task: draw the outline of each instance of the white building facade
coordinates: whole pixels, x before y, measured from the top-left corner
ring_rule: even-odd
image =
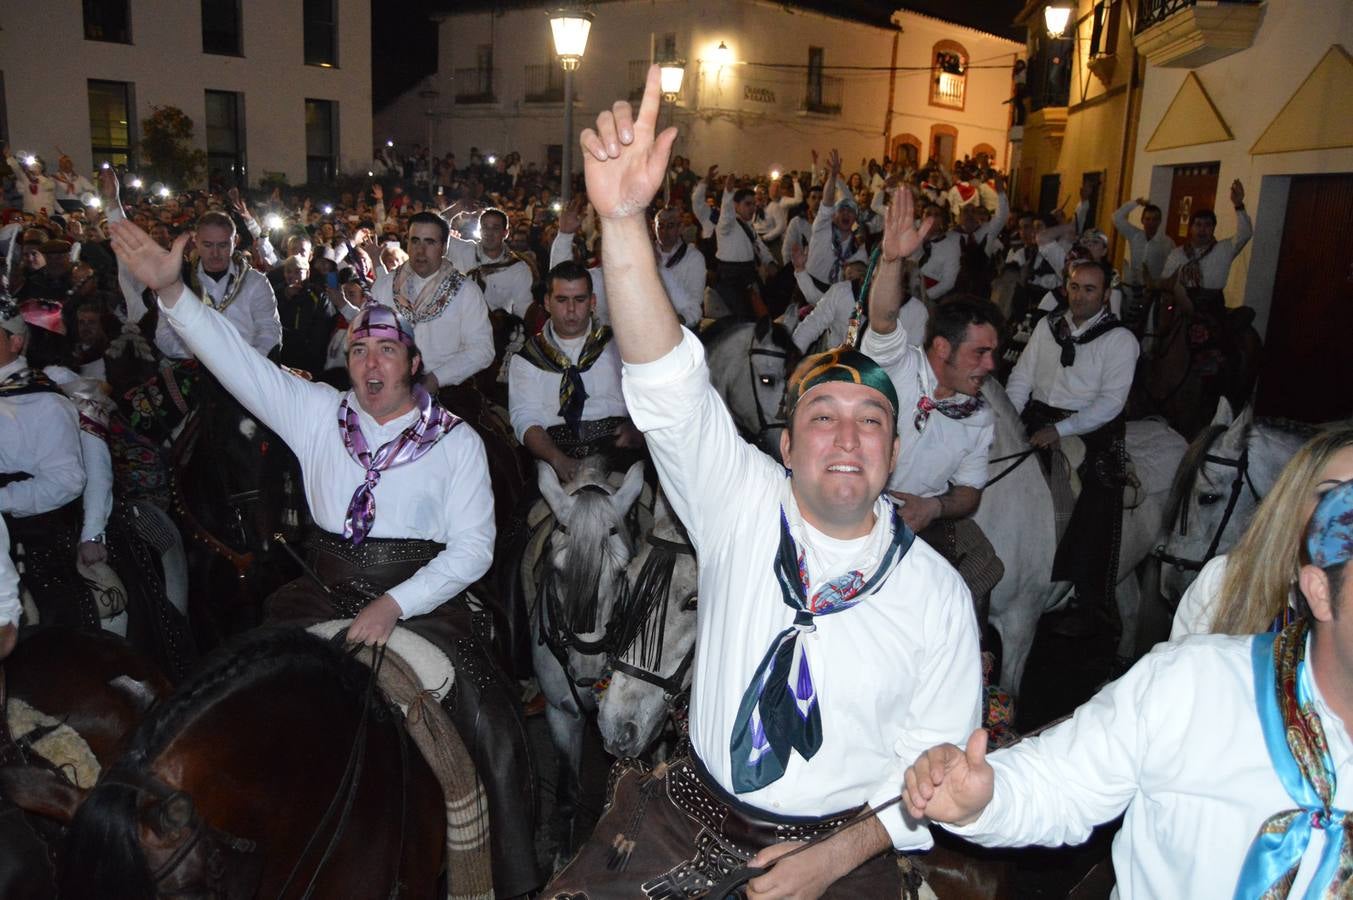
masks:
[[[208,169],[224,182],[256,184],[270,177],[294,184],[329,181],[336,172],[366,171],[372,157],[370,14],[369,0],[308,0],[280,3],[255,0],[49,0],[38,7],[7,6],[0,15],[0,127],[14,150],[39,154],[54,170],[59,149],[70,156],[77,170],[88,173],[106,160],[136,169],[140,123],[158,106],[178,107],[194,122],[193,144],[209,154]]]
[[[794,5],[746,0],[619,0],[597,3],[586,54],[575,78],[575,132],[616,98],[639,97],[649,60],[685,59],[687,71],[680,94],[663,108],[663,123],[675,122],[682,132],[675,152],[690,158],[697,171],[717,162],[725,172],[751,173],[808,169],[812,152],[838,148],[851,171],[860,160],[905,153],[924,160],[934,152],[950,160],[985,153],[1000,167],[1006,163],[1012,64],[1024,47],[1015,42],[905,10],[871,23],[831,16]],[[472,146],[486,153],[520,152],[525,161],[543,164],[558,157],[562,138],[562,69],[554,54],[545,4],[529,8],[448,13],[440,24],[438,73],[376,115],[377,138],[431,145],[435,155],[453,151],[463,166]]]

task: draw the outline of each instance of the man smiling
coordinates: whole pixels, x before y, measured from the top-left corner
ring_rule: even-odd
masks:
[[[893,807],[870,813],[897,792],[903,761],[933,733],[960,734],[977,719],[980,683],[976,628],[968,593],[950,566],[914,536],[881,493],[895,464],[897,397],[888,375],[864,354],[845,350],[808,358],[791,378],[783,467],[742,440],[710,380],[701,343],[677,323],[649,248],[644,212],[663,182],[675,129],[656,135],[660,77],[653,66],[637,121],[628,103],[619,102],[582,136],[589,199],[605,224],[604,260],[627,407],[646,438],[664,489],[699,555],[700,594],[690,720],[690,752],[648,778],[622,767],[611,805],[589,843],[544,893],[550,897],[691,896],[746,862],[770,869],[749,882],[749,897],[900,896],[900,866],[886,851],[928,848],[931,836]],[[805,851],[785,857],[805,839],[824,834],[859,812],[860,822]],[[903,254],[917,247],[924,233],[912,227],[909,197],[903,200],[907,231],[897,238]]]

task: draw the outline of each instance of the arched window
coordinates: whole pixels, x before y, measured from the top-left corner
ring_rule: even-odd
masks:
[[[966,49],[956,42],[949,40],[943,40],[936,43],[932,51],[932,69],[929,101],[931,105],[954,109],[963,110],[965,106],[966,76],[969,59]]]
[[[971,155],[974,160],[979,160],[982,156],[986,156],[986,165],[994,167],[998,164],[996,149],[988,143],[978,143],[972,148]]]
[[[922,161],[922,143],[920,138],[913,134],[907,133],[894,138],[892,143],[891,156],[893,161],[907,168],[919,168]]]

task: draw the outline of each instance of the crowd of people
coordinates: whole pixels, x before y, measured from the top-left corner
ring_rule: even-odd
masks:
[[[656,132],[656,69],[637,115],[620,103],[581,136],[585,171],[563,207],[555,178],[515,155],[456,157],[378,149],[379,177],[350,192],[155,191],[112,167],[77,176],[64,156],[51,178],[40,159],[11,157],[0,249],[8,265],[0,313],[0,402],[24,427],[1,429],[0,657],[13,646],[20,614],[10,543],[22,544],[23,580],[43,620],[91,628],[112,616],[78,572],[106,562],[105,529],[115,500],[157,480],[136,471],[169,463],[118,444],[165,446],[134,373],[186,372],[216,382],[295,454],[309,510],[308,573],[266,599],[268,621],[352,618],[349,640],[382,645],[399,622],[422,632],[472,678],[448,711],[488,778],[498,892],[534,890],[532,789],[518,694],[475,635],[462,597],[495,561],[494,438],[480,429],[483,412],[501,405],[510,452],[547,464],[566,484],[584,458],[647,459],[699,555],[700,614],[688,744],[663,771],[672,788],[659,798],[623,778],[593,839],[545,891],[547,896],[685,895],[751,865],[751,896],[900,896],[913,874],[889,853],[928,849],[927,817],[984,844],[1071,842],[1127,810],[1114,858],[1122,896],[1159,896],[1264,893],[1277,881],[1348,886],[1348,789],[1350,649],[1344,564],[1353,554],[1348,434],[1323,439],[1294,468],[1277,520],[1264,517],[1225,565],[1203,612],[1190,600],[1185,630],[1258,631],[1277,619],[1278,636],[1191,641],[1151,654],[1063,725],[987,757],[980,707],[983,600],[1001,576],[1000,562],[972,519],[987,483],[994,414],[982,388],[999,377],[1056,496],[1069,475],[1061,444],[1076,436],[1085,444],[1079,498],[1062,502],[1053,577],[1076,585],[1065,633],[1083,633],[1111,614],[1125,485],[1124,426],[1153,299],[1191,306],[1204,324],[1194,352],[1225,356],[1222,287],[1252,229],[1239,181],[1230,187],[1238,233],[1218,241],[1212,211],[1194,210],[1188,239],[1177,248],[1161,230],[1161,209],[1143,197],[1112,213],[1128,257],[1115,271],[1109,236],[1088,223],[1089,189],[1068,213],[1012,210],[1006,178],[987,159],[863,161],[855,172],[831,149],[801,170],[740,177],[670,155],[674,131]],[[803,357],[786,384],[779,461],[746,443],[711,385],[698,332],[727,317],[774,320]],[[637,826],[626,868],[607,865],[612,833]],[[1283,574],[1263,579],[1264,553],[1281,543]],[[1288,836],[1280,848],[1254,835],[1259,826]],[[1235,610],[1240,593],[1263,585],[1262,599]]]

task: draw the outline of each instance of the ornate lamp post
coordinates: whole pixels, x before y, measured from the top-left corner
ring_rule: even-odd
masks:
[[[571,199],[573,149],[575,141],[573,129],[573,75],[580,64],[585,51],[592,21],[592,13],[573,9],[560,9],[550,14],[550,23],[556,53],[564,70],[564,137],[562,147],[562,165],[560,201],[566,207]]]

